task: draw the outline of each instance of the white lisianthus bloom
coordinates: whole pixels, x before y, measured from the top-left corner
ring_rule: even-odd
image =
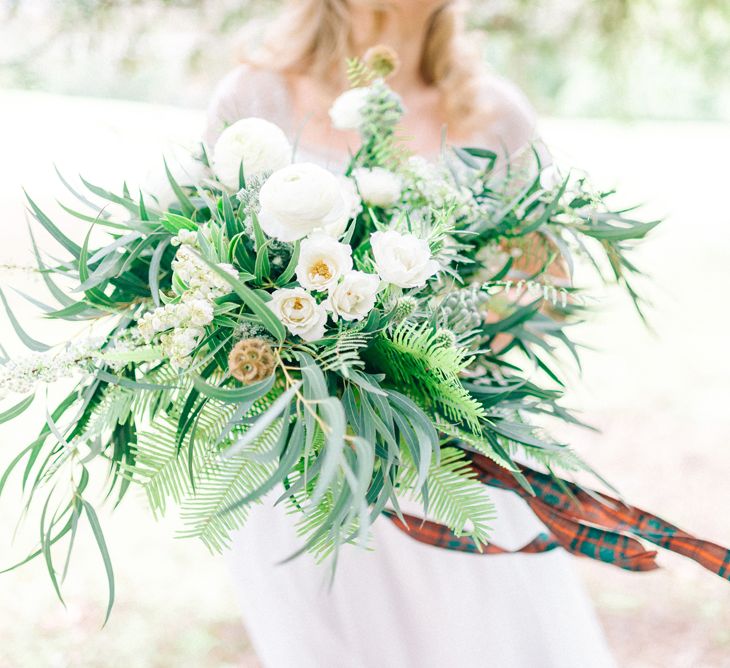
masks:
[[[297,279],[301,286],[309,290],[327,290],[336,284],[340,277],[352,269],[351,246],[339,242],[335,239],[321,232],[315,233],[301,242],[300,253],[296,270]]]
[[[381,282],[377,275],[358,271],[352,271],[344,276],[342,281],[330,289],[329,297],[325,304],[332,313],[332,319],[336,322],[340,317],[348,321],[359,320],[365,317],[374,307],[377,293]]]
[[[399,176],[392,172],[381,167],[369,168],[360,168],[353,170],[352,175],[357,185],[362,200],[368,204],[385,208],[392,205],[400,199],[402,188],[402,182]]]
[[[329,115],[334,128],[342,130],[359,130],[364,121],[363,112],[369,92],[369,88],[365,87],[356,87],[346,91],[336,98],[329,110]]]
[[[234,191],[239,188],[239,171],[242,162],[245,176],[252,176],[277,170],[290,163],[292,148],[284,132],[276,125],[263,119],[252,117],[239,120],[228,127],[222,132],[213,149],[213,170],[223,184]]]
[[[266,234],[281,241],[290,242],[303,238],[315,230],[345,225],[348,213],[339,180],[330,171],[311,163],[296,163],[280,169],[272,174],[263,185],[259,194],[260,209],[259,218],[260,225]]]
[[[276,316],[291,333],[299,336],[306,341],[312,341],[323,337],[325,332],[325,325],[327,318],[327,312],[324,306],[317,303],[313,296],[301,287],[290,289],[277,289],[272,294],[272,299],[266,304]]]
[[[439,263],[432,258],[428,242],[411,234],[402,234],[396,231],[389,230],[375,232],[370,240],[377,271],[383,281],[404,288],[420,287],[441,268]]]

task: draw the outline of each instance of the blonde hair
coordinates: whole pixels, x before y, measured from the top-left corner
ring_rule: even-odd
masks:
[[[291,0],[273,28],[271,35],[253,57],[244,57],[250,64],[286,73],[307,73],[339,89],[344,83],[346,58],[364,55],[355,51],[355,31],[350,10],[352,0]],[[465,34],[460,8],[453,1],[447,1],[434,11],[429,20],[419,65],[420,75],[424,83],[437,87],[441,93],[446,120],[460,132],[469,132],[485,120],[484,108],[480,108],[478,102],[478,64],[480,60]],[[372,1],[377,26],[383,19],[388,0]]]

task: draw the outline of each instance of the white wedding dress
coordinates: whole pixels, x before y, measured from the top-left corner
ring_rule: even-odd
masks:
[[[513,668],[608,668],[614,664],[590,604],[572,567],[572,557],[560,550],[540,555],[508,555],[486,556],[458,553],[416,543],[384,519],[373,528],[372,551],[349,545],[341,548],[333,583],[327,566],[317,565],[308,554],[280,564],[302,545],[295,531],[295,518],[271,504],[278,494],[252,510],[246,526],[236,533],[228,559],[247,630],[259,658],[266,668],[441,668],[447,666]],[[295,136],[300,120],[292,118],[286,87],[279,75],[240,67],[223,80],[210,107],[208,141],[211,145],[224,126],[242,117],[259,116],[277,123],[291,136]],[[495,78],[484,81],[484,103],[492,105],[494,121],[483,137],[474,137],[474,144],[515,150],[532,138],[532,111],[511,85]],[[490,488],[498,513],[492,536],[495,543],[512,550],[530,541],[543,527],[516,494]],[[341,169],[343,157],[299,149],[297,158]]]

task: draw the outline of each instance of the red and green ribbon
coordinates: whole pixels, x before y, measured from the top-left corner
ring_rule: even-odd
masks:
[[[721,577],[730,580],[730,550],[708,541],[699,539],[653,514],[632,506],[612,497],[525,467],[521,471],[535,494],[530,494],[508,471],[482,455],[470,454],[472,469],[483,484],[514,492],[522,498],[547,528],[548,533],[541,533],[526,545],[516,550],[509,550],[494,544],[478,545],[469,535],[458,535],[442,524],[403,514],[403,520],[390,510],[386,512],[394,525],[419,542],[447,549],[478,554],[541,553],[561,547],[571,553],[605,562],[630,571],[646,571],[658,568],[656,561],[657,551],[647,549],[642,540],[692,559]]]

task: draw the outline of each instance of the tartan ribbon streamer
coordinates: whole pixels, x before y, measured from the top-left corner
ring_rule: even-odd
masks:
[[[730,550],[713,543],[699,539],[658,517],[605,494],[582,488],[573,483],[524,467],[522,473],[533,489],[534,496],[521,486],[509,472],[484,456],[469,453],[473,470],[483,484],[511,491],[520,495],[551,533],[542,533],[526,545],[516,550],[508,550],[494,544],[479,546],[467,535],[460,536],[441,524],[407,515],[403,516],[405,523],[391,511],[386,512],[395,526],[420,542],[447,549],[471,553],[493,554],[546,552],[559,546],[574,554],[596,559],[632,571],[646,571],[658,568],[656,561],[657,551],[646,549],[639,538],[692,559],[721,577],[730,580]]]

